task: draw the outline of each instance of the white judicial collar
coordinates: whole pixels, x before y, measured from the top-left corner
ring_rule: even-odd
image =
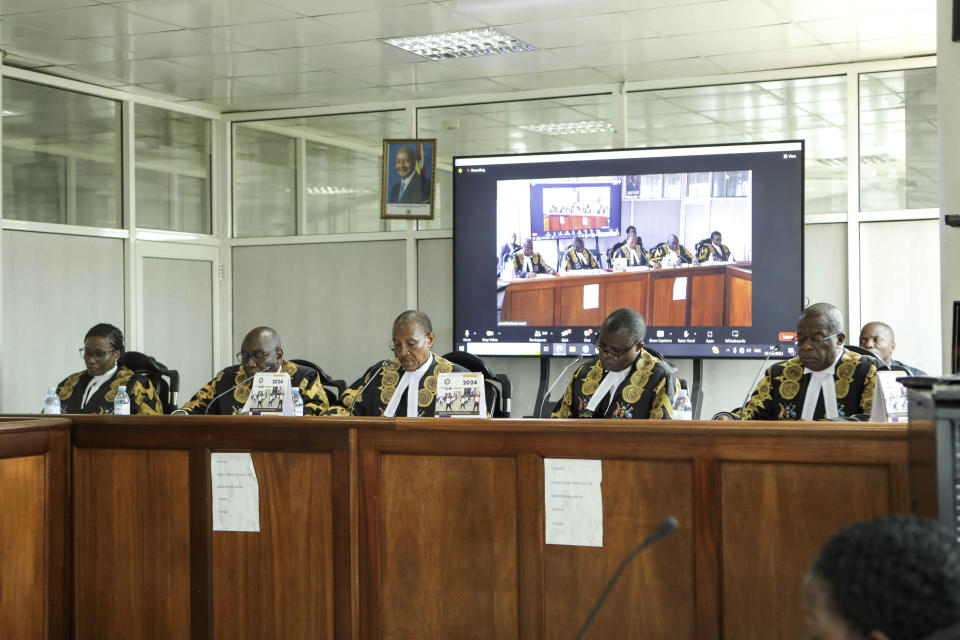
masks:
[[[526,256],[524,253],[524,270],[526,271],[533,272],[534,270],[533,264],[530,256]]]
[[[826,416],[829,420],[839,416],[834,377],[835,369],[844,352],[841,347],[840,353],[830,366],[820,371],[814,371],[804,367],[804,374],[811,373],[811,378],[805,396],[800,420],[812,420],[819,397],[823,394]]]
[[[427,361],[417,369],[413,371],[404,371],[403,375],[398,383],[393,395],[384,412],[383,415],[387,417],[395,417],[400,400],[405,390],[412,389],[407,394],[407,405],[405,415],[409,417],[417,417],[418,413],[418,396],[419,382],[433,363],[433,354],[427,360]]]
[[[118,371],[118,365],[116,364],[107,372],[98,376],[92,377],[85,390],[81,405],[81,409],[85,406],[87,402],[105,382],[111,378]]]
[[[634,367],[632,363],[622,370],[617,372],[608,372],[600,383],[587,406],[588,411],[593,412],[607,394],[610,396],[610,402],[612,403],[614,399],[615,393],[618,388],[630,373]]]

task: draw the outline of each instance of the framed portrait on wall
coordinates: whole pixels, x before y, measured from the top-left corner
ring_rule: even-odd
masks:
[[[381,201],[381,219],[432,219],[434,215],[434,186],[436,147],[436,139],[384,139],[383,144],[383,155]]]

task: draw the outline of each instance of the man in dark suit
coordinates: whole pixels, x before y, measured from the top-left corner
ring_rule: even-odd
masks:
[[[891,327],[884,322],[874,321],[866,324],[862,327],[859,338],[859,343],[862,348],[868,349],[877,354],[884,364],[892,368],[901,368],[905,370],[912,376],[925,376],[926,372],[891,358],[896,347],[894,333]]]
[[[395,170],[401,182],[394,184],[390,191],[387,202],[391,204],[429,204],[431,196],[431,184],[428,179],[416,171],[419,160],[418,154],[413,146],[402,146],[395,155]]]

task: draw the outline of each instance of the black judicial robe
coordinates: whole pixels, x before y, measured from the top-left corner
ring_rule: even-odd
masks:
[[[667,255],[669,251],[665,242],[661,242],[653,248],[650,253],[652,262],[660,264]],[[678,245],[677,253],[682,264],[691,264],[695,257],[682,245]]]
[[[549,273],[549,268],[540,254],[536,252],[532,252],[530,259],[533,266],[533,273]],[[512,254],[514,273],[518,274],[524,271],[525,256],[521,250]]]
[[[252,381],[240,365],[233,365],[218,372],[214,378],[202,388],[181,408],[191,414],[236,415],[243,408],[252,390]],[[299,387],[304,404],[304,415],[319,415],[329,408],[329,400],[318,373],[315,369],[283,360],[280,371],[290,375],[292,387]],[[235,385],[239,385],[229,393],[225,393]],[[208,412],[207,406],[216,398]]]
[[[131,401],[130,414],[158,415],[163,413],[161,398],[149,378],[124,367],[119,367],[114,375],[102,384],[81,409],[81,405],[85,391],[92,377],[85,371],[73,374],[58,384],[56,392],[61,402],[61,412],[71,414],[112,414],[114,400],[120,386],[125,386]]]
[[[586,250],[578,253],[572,247],[564,253],[563,270],[568,270],[595,269],[599,268],[596,260],[590,252]]]
[[[554,418],[673,419],[672,406],[676,390],[674,373],[662,361],[643,349],[632,365],[632,371],[617,389],[613,402],[607,406],[607,401],[603,400],[592,415],[586,408],[605,375],[599,358],[588,360],[577,369],[564,394],[550,415]]]
[[[701,241],[696,245],[698,262],[703,263],[709,261],[712,256],[715,261],[728,261],[732,253],[727,246],[721,243],[719,249],[713,245],[709,238]]]
[[[797,356],[769,367],[743,410],[743,420],[800,420],[806,393],[812,375],[803,373],[804,367]],[[879,360],[845,349],[834,370],[834,377],[839,417],[866,419],[871,412]],[[822,396],[814,412],[813,419],[818,420],[827,417]],[[739,416],[739,408],[732,414]]]
[[[652,266],[651,255],[639,244],[634,248],[640,259],[639,262],[635,260],[633,254],[627,245],[623,244],[613,254],[611,260],[611,267],[613,259],[622,258],[626,259],[628,266]]]
[[[336,415],[381,416],[390,402],[404,372],[397,358],[393,358],[380,368],[384,361],[379,362],[367,369],[363,375],[346,389],[337,401],[325,414]],[[455,364],[435,354],[431,354],[434,362],[420,380],[417,393],[418,417],[433,417],[435,413],[435,401],[438,375],[444,373],[469,371],[465,368]],[[406,406],[402,400],[397,410],[398,417],[405,415]],[[356,403],[356,408],[351,412]]]

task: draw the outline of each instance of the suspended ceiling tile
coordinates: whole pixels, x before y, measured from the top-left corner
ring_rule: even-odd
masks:
[[[427,4],[422,0],[324,0],[320,3],[316,0],[269,0],[268,4],[301,14],[305,16],[312,16],[369,10],[392,7],[420,4]]]
[[[154,83],[147,83],[141,86],[145,88],[181,97],[179,99],[206,100],[234,97],[238,95],[237,90],[243,87],[251,88],[244,81],[231,78],[215,78],[211,79],[180,81],[170,81]]]
[[[427,3],[395,8],[389,8],[372,11],[361,11],[323,16],[325,23],[359,34],[365,38],[384,38],[437,33],[441,32],[462,30],[484,26],[485,22],[458,14],[445,7],[432,3]]]
[[[5,15],[21,13],[65,9],[95,4],[93,0],[4,0],[0,5],[0,15]]]
[[[89,41],[116,48],[120,59],[130,60],[152,58],[168,58],[178,56],[190,56],[249,51],[252,47],[214,37],[203,31],[182,30],[178,31],[89,39]]]
[[[670,6],[628,13],[649,28],[660,35],[669,36],[684,34],[720,31],[755,26],[761,26],[789,22],[782,15],[763,0],[725,0],[720,2],[707,2],[694,5]]]
[[[616,79],[600,70],[588,68],[557,71],[496,76],[489,79],[516,90],[544,89],[555,87],[586,86],[596,84],[608,84]]]
[[[274,50],[273,53],[281,58],[282,64],[289,65],[280,68],[296,68],[303,72],[327,70],[337,70],[384,64],[395,64],[407,62],[422,62],[424,58],[375,40],[345,43],[331,45]]]
[[[845,61],[865,60],[918,55],[928,55],[936,53],[936,34],[932,34],[924,36],[916,36],[835,44],[829,46]]]
[[[246,44],[259,49],[279,49],[323,45],[362,40],[362,36],[347,29],[328,24],[319,19],[300,17],[295,19],[279,21],[220,27],[203,30],[221,38]]]
[[[401,101],[409,98],[404,93],[384,88],[375,88],[303,94],[285,94],[272,96],[265,98],[237,99],[228,99],[212,100],[211,102],[222,107],[224,112],[243,111],[253,109],[275,109],[344,104],[355,104],[371,102],[380,102]]]
[[[48,40],[59,40],[64,38],[61,34],[41,30],[4,19],[0,21],[0,44],[5,44],[19,40],[31,40],[35,41]]]
[[[821,43],[794,24],[782,24],[691,35],[676,36],[671,39],[702,56],[712,56],[787,48],[813,46]]]
[[[843,62],[843,58],[828,45],[819,45],[797,49],[716,56],[711,59],[729,73],[749,71],[832,64]]]
[[[510,91],[511,88],[484,78],[466,80],[458,80],[430,83],[422,83],[411,85],[390,87],[391,89],[400,91],[410,98],[427,98],[453,96],[468,96],[472,94],[483,94]]]
[[[707,58],[694,57],[682,59],[660,61],[655,64],[625,64],[597,67],[598,70],[620,82],[640,81],[705,76],[724,73],[724,70]]]
[[[284,65],[286,61],[274,53],[267,51],[250,51],[237,53],[176,57],[169,60],[196,70],[200,74],[210,77],[237,77],[269,74],[284,68],[291,68]]]
[[[837,18],[886,13],[901,10],[908,5],[913,10],[931,9],[936,7],[936,0],[910,0],[906,2],[902,0],[871,0],[867,3],[863,0],[769,0],[786,18],[798,22],[802,22],[820,20],[826,17],[833,17]]]
[[[247,23],[271,21],[298,17],[297,13],[252,0],[135,0],[123,5],[125,9],[133,13],[191,29],[225,25],[238,25]]]
[[[42,68],[42,72],[57,76],[106,87],[120,87],[125,85],[125,82],[86,72],[73,67],[56,65],[58,66],[46,66]],[[16,66],[22,66],[18,61]]]
[[[197,71],[164,59],[149,59],[145,60],[99,63],[75,65],[78,69],[97,75],[121,81],[128,84],[141,84],[161,82],[173,82],[182,80],[201,79],[197,77]]]
[[[553,49],[563,47],[590,45],[600,41],[622,41],[648,37],[656,35],[644,26],[638,19],[622,13],[608,13],[608,14],[507,25],[499,27],[501,31],[541,49]]]
[[[436,82],[448,80],[464,79],[470,77],[480,77],[475,73],[466,74],[461,67],[449,65],[434,61],[386,65],[377,65],[350,69],[344,73],[361,81],[380,86],[390,86],[415,84],[423,82]]]
[[[314,93],[329,90],[336,90],[366,88],[371,88],[372,85],[347,75],[341,75],[329,72],[311,72],[307,73],[297,73],[251,76],[243,77],[244,82],[255,87],[271,91],[278,94],[293,93]]]
[[[805,22],[799,26],[825,43],[854,42],[868,40],[876,40],[903,37],[933,35],[936,29],[936,20],[935,11],[931,9],[914,10],[910,9],[891,13]]]
[[[12,15],[6,18],[9,22],[71,37],[86,38],[167,31],[177,29],[176,25],[133,14],[112,5],[93,5],[83,7]]]
[[[77,63],[100,62],[108,62],[116,59],[116,51],[112,48],[84,40],[71,39],[69,40],[16,40],[5,45],[5,49],[11,54],[28,58],[36,58],[45,60],[48,64],[65,65]]]
[[[591,45],[550,50],[555,54],[567,56],[576,60],[583,66],[608,66],[613,64],[628,65],[635,65],[666,60],[691,58],[696,54],[668,38],[649,38],[647,39],[623,42],[602,42]]]
[[[693,4],[702,4],[704,0],[594,0],[588,3],[581,0],[528,0],[521,2],[514,0],[445,0],[437,3],[464,15],[495,25],[504,25],[574,18],[616,12],[650,9],[665,6],[675,6]]]

